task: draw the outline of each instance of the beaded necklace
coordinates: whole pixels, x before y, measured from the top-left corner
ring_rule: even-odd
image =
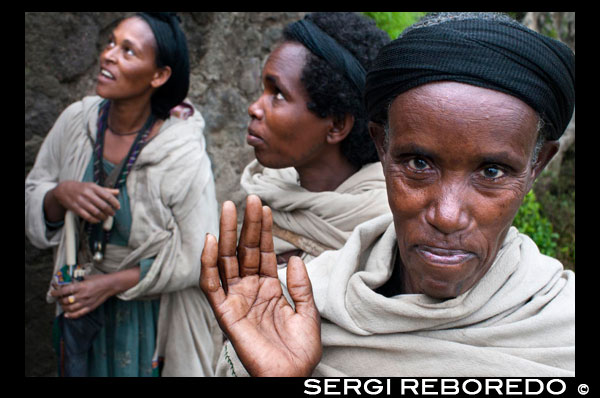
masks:
[[[94,145],[93,160],[93,174],[94,182],[101,186],[109,186],[116,189],[120,189],[125,183],[128,175],[133,165],[146,142],[149,134],[157,118],[151,113],[141,130],[138,131],[136,137],[129,150],[128,154],[120,165],[121,167],[114,183],[107,180],[103,165],[103,156],[105,132],[108,125],[108,111],[110,107],[110,100],[104,100],[99,107],[96,141]],[[103,228],[103,222],[95,224],[87,223],[87,229],[89,238],[89,244],[95,261],[102,261],[107,243],[110,237],[114,224],[108,228]],[[111,177],[115,173],[111,173]]]

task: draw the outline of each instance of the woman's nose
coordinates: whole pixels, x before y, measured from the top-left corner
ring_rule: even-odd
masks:
[[[426,218],[427,222],[439,231],[445,234],[450,234],[464,230],[469,226],[470,218],[468,207],[468,196],[463,187],[459,184],[443,186],[433,198],[426,212]]]
[[[261,100],[262,96],[261,96],[253,103],[248,107],[248,113],[251,118],[255,118],[260,120],[263,119],[264,115],[264,111],[261,105]]]
[[[115,62],[115,54],[116,46],[110,47],[108,45],[100,55],[101,61],[108,62]]]

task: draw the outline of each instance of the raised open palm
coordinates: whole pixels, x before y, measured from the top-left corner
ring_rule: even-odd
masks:
[[[292,308],[284,296],[277,274],[276,256],[273,247],[271,211],[254,194],[247,197],[246,209],[238,245],[237,240],[237,215],[235,205],[229,201],[224,203],[221,216],[219,242],[213,235],[207,235],[201,260],[202,264],[200,286],[207,296],[221,328],[229,338],[246,369],[252,376],[308,376],[320,360],[322,351],[320,335],[320,317],[314,302],[311,284],[301,258],[292,257],[288,263],[287,278],[287,287],[296,308]]]

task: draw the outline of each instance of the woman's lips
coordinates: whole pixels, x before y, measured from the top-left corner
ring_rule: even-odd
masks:
[[[257,146],[262,144],[265,141],[263,139],[256,135],[255,134],[252,130],[248,129],[248,133],[246,136],[246,141],[249,145],[253,146]]]
[[[98,75],[98,80],[101,81],[114,81],[115,79],[114,75],[109,71],[102,67]]]
[[[467,261],[474,257],[474,253],[458,249],[448,249],[425,245],[418,245],[416,249],[417,251],[428,263],[440,265],[456,265]]]

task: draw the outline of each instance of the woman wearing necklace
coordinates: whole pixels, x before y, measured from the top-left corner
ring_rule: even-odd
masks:
[[[194,283],[199,278],[201,246],[195,238],[218,230],[218,213],[213,177],[203,135],[204,121],[198,111],[184,101],[189,87],[189,64],[186,40],[173,13],[140,13],[122,20],[114,30],[100,57],[100,68],[96,89],[98,96],[87,97],[69,106],[61,115],[48,135],[26,180],[26,228],[29,239],[39,248],[56,247],[55,274],[65,262],[65,240],[62,225],[68,210],[78,219],[77,263],[87,270],[83,281],[60,286],[53,283],[48,293],[48,302],[57,302],[57,316],[71,320],[93,315],[104,326],[90,339],[85,374],[93,376],[212,375],[215,347],[220,348],[221,335],[203,294]],[[186,311],[191,305],[196,311]]]

